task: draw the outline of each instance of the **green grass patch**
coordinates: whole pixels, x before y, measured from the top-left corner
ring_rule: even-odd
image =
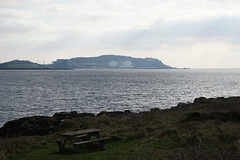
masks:
[[[80,153],[75,153],[72,148],[73,146],[69,143],[66,144],[66,150],[62,153],[59,152],[56,144],[55,143],[47,142],[49,138],[50,137],[38,137],[36,142],[33,146],[32,148],[26,149],[19,153],[17,153],[10,157],[9,160],[51,160],[55,159],[60,160],[78,160],[80,159],[89,160],[114,159],[127,159],[128,156],[129,158],[129,151],[130,151],[138,146],[140,142],[140,140],[125,141],[121,141],[111,140],[109,141],[105,144],[106,150],[101,151],[101,150],[89,148],[83,149],[80,150]]]
[[[197,159],[203,157],[206,159],[214,159],[214,157],[224,157],[229,160],[229,156],[234,155],[236,159],[240,159],[239,145],[240,133],[239,117],[240,109],[239,110],[240,98],[238,103],[236,103],[236,106],[231,108],[235,112],[229,111],[229,103],[220,103],[215,105],[212,103],[198,103],[194,106],[178,109],[176,108],[170,111],[158,111],[127,115],[125,114],[121,115],[117,114],[115,116],[106,114],[94,117],[84,117],[65,120],[57,127],[58,131],[51,135],[45,136],[35,136],[30,138],[30,142],[28,137],[24,137],[0,140],[0,156],[9,156],[8,160],[78,160],[82,159],[87,160],[146,160],[150,159],[154,160],[163,159],[170,160],[181,159]],[[67,150],[63,153],[58,153],[58,148],[56,143],[50,143],[54,139],[59,139],[62,132],[79,130],[88,128],[99,128],[103,130],[99,134],[104,137],[108,136],[112,138],[105,143],[106,150],[101,150],[90,148],[80,149],[80,153],[74,153],[70,142],[66,144]],[[228,119],[226,121],[221,119]],[[12,151],[9,153],[6,151]]]

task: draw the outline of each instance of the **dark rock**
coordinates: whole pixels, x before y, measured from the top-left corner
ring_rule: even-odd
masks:
[[[225,98],[223,97],[218,97],[215,99],[220,100],[225,100]]]
[[[158,108],[152,108],[151,107],[150,112],[155,112],[153,113],[158,112],[161,110]]]
[[[119,117],[123,116],[132,115],[133,113],[131,111],[127,110],[123,112],[119,111],[109,112],[103,111],[96,115],[99,116],[106,115],[112,117]]]
[[[110,112],[102,111],[96,115],[99,117],[105,115],[107,115],[108,117],[109,113]]]
[[[194,101],[194,103],[201,103],[199,104],[208,103],[209,102],[207,98],[203,97],[199,97],[201,98],[196,98]]]
[[[125,110],[124,113],[127,114],[134,114],[129,110]]]
[[[182,108],[187,106],[189,104],[181,102],[179,104],[178,102],[177,108]]]
[[[63,119],[68,119],[77,118],[77,117],[79,118],[89,116],[94,117],[95,115],[91,113],[78,113],[75,111],[71,112],[62,112],[56,113],[52,116],[55,118],[59,121],[61,121]]]
[[[1,129],[0,127],[0,137],[4,137],[23,136],[44,135],[51,134],[49,133],[55,132],[55,128],[50,126],[54,126],[58,125],[57,121],[55,118],[43,116],[33,116],[35,117],[30,117],[22,118],[20,119],[7,122]]]
[[[74,111],[75,112],[67,112],[55,113],[53,117],[41,116],[26,117],[20,119],[7,122],[1,129],[0,127],[0,137],[5,137],[24,136],[45,135],[53,133],[57,131],[63,130],[72,126],[73,124],[72,122],[67,120],[70,119],[80,117],[91,116],[95,116],[94,114],[88,113],[78,113]]]
[[[182,123],[192,121],[199,121],[214,120],[218,120],[222,122],[227,122],[231,121],[234,122],[239,122],[240,120],[240,113],[238,112],[214,112],[207,114],[197,112],[194,112],[186,114],[186,118],[180,122]]]

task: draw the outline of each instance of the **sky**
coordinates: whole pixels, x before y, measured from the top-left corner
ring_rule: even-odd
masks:
[[[159,59],[164,63],[171,66],[180,68],[184,67],[197,68],[240,68],[240,0],[142,0],[0,0],[0,63],[17,59],[22,60],[28,60],[39,63],[50,63],[58,59],[66,59],[76,57],[93,57],[103,55],[123,55],[141,58],[150,57]]]

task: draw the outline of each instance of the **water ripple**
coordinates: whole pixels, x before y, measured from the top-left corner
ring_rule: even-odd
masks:
[[[197,97],[220,97],[239,96],[240,82],[240,70],[81,70],[59,71],[6,71],[0,70],[0,127],[7,121],[27,116],[40,115],[52,115],[56,112],[67,111],[72,111],[98,113],[103,110],[110,111],[117,111],[130,110],[136,112],[149,110],[151,108],[168,108],[176,105],[180,102],[192,102]]]

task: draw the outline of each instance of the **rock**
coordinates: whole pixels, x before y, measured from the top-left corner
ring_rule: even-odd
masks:
[[[123,111],[125,112],[118,111],[110,112],[103,111],[96,115],[99,116],[106,115],[112,117],[119,117],[133,114],[131,111],[127,110]]]
[[[194,101],[194,103],[200,103],[200,104],[204,103],[208,103],[208,99],[204,97],[199,97],[201,98],[196,98]]]
[[[43,116],[33,116],[35,117],[30,117],[22,118],[20,119],[7,122],[1,129],[0,127],[0,137],[4,137],[23,136],[44,135],[51,134],[49,133],[55,132],[55,127],[51,127],[53,126],[57,126],[58,124],[56,119],[51,117]]]
[[[158,108],[152,108],[151,107],[150,112],[155,113],[155,112],[159,112],[161,110]]]
[[[182,108],[187,106],[189,104],[181,102],[179,104],[178,102],[177,108]]]
[[[105,115],[107,115],[108,117],[109,113],[110,112],[102,111],[96,115],[99,117]]]
[[[62,112],[56,113],[52,116],[55,118],[59,121],[61,121],[63,119],[68,119],[83,117],[89,116],[94,117],[95,115],[91,113],[78,113],[75,111],[71,112]]]
[[[61,120],[66,120],[78,117],[92,116],[96,116],[94,114],[88,113],[78,113],[74,111],[75,112],[67,112],[55,113],[53,117],[43,116],[37,116],[21,118],[19,119],[7,122],[1,129],[0,127],[0,137],[7,137],[24,136],[45,135],[53,133],[57,131],[65,129],[71,127],[73,124],[69,121],[63,121]]]

